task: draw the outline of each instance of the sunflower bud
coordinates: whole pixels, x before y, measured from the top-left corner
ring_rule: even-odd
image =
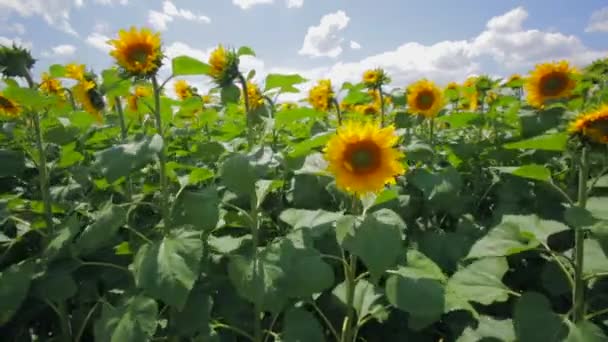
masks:
[[[220,44],[211,54],[209,58],[208,63],[210,66],[209,74],[220,87],[224,87],[232,83],[234,79],[238,77],[239,73],[238,67],[239,65],[239,60],[237,55],[234,51],[226,49]]]

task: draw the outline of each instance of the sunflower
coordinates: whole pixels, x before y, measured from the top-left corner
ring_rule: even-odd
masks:
[[[120,30],[118,39],[110,40],[109,43],[114,48],[109,54],[115,58],[118,65],[131,75],[138,76],[148,76],[154,74],[160,67],[163,56],[161,52],[161,41],[159,33],[154,33],[150,30],[145,28],[138,30],[133,26],[129,31],[124,30]]]
[[[98,92],[96,85],[93,81],[86,81],[86,80],[75,85],[72,90],[75,100],[82,105],[82,109],[90,114],[95,117],[98,122],[102,122],[102,116],[101,111],[104,106],[103,99]]]
[[[64,97],[64,93],[62,92],[63,88],[60,80],[53,78],[46,72],[42,74],[42,81],[40,84],[40,89],[43,93],[51,95],[56,95],[62,98]]]
[[[143,86],[136,86],[132,94],[127,98],[128,106],[129,110],[134,112],[138,112],[139,107],[138,105],[138,101],[142,98],[151,96],[153,92],[149,87]]]
[[[507,83],[515,82],[517,81],[521,81],[522,79],[521,75],[517,74],[513,74],[508,78]]]
[[[184,80],[179,80],[174,83],[174,90],[176,94],[180,100],[184,100],[192,96],[193,94],[193,90],[191,86]]]
[[[576,85],[574,77],[576,70],[570,66],[567,61],[561,61],[559,62],[538,64],[530,75],[526,81],[525,88],[528,94],[528,101],[533,107],[541,108],[549,101],[569,97]]]
[[[468,78],[463,84],[462,91],[462,98],[466,101],[462,105],[463,109],[467,109],[471,111],[476,111],[479,103],[479,94],[476,85],[478,78],[473,76]]]
[[[247,93],[250,110],[255,110],[262,106],[264,102],[263,96],[259,88],[255,83],[248,81],[247,84]],[[242,98],[244,102],[244,97],[242,97]]]
[[[317,85],[310,89],[308,99],[313,108],[319,111],[328,111],[331,105],[334,94],[332,88],[330,80],[320,80]]]
[[[581,115],[569,125],[569,134],[582,136],[592,142],[602,144],[608,144],[608,105],[603,105],[602,107],[595,111]]]
[[[407,91],[407,98],[409,109],[414,113],[423,115],[428,118],[436,116],[443,106],[443,99],[441,90],[433,82],[423,79],[411,85]]]
[[[325,159],[329,162],[328,171],[335,176],[337,186],[344,191],[360,196],[367,193],[381,191],[386,184],[394,184],[397,176],[406,172],[400,160],[404,155],[393,147],[398,141],[394,126],[390,126],[382,128],[375,122],[366,122],[348,121],[342,126],[338,128],[336,133],[328,142],[324,150]]]
[[[0,116],[2,116],[10,118],[14,118],[18,117],[18,116],[21,111],[20,107],[17,103],[10,99],[6,97],[0,92]]]
[[[67,65],[66,64],[65,70],[66,68],[66,72],[65,77],[79,81],[80,81],[84,80],[85,76],[85,65],[81,64],[77,64],[71,63]]]
[[[354,106],[354,110],[359,113],[365,115],[376,115],[380,113],[380,108],[373,103],[368,103],[370,104],[363,104]]]
[[[238,67],[239,61],[237,55],[232,51],[225,48],[220,44],[211,54],[207,63],[210,65],[209,74],[215,81],[219,85],[223,87],[231,83],[238,75]]]
[[[447,86],[446,85],[446,90],[458,90],[459,86],[456,82],[449,82]]]

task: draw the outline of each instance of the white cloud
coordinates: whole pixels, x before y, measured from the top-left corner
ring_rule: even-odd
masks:
[[[110,39],[109,37],[103,34],[98,32],[95,32],[91,34],[86,38],[86,43],[99,50],[102,52],[107,53],[111,51],[111,46],[107,43]]]
[[[57,28],[71,35],[79,36],[69,23],[69,14],[72,7],[79,4],[79,1],[69,0],[0,0],[0,10],[8,12],[9,16],[13,11],[23,17],[36,16],[42,17],[48,24]]]
[[[211,19],[207,16],[203,15],[195,15],[192,11],[184,9],[180,9],[175,6],[171,1],[163,1],[163,7],[162,12],[150,10],[148,14],[148,23],[158,30],[163,31],[167,29],[167,24],[171,22],[176,18],[179,18],[190,21],[195,21],[205,23],[210,23]]]
[[[260,4],[270,4],[274,2],[274,0],[232,0],[233,4],[239,7],[244,10],[246,10],[253,6]]]
[[[112,5],[115,3],[117,3],[121,5],[126,5],[128,4],[128,0],[94,0],[95,3],[105,5]]]
[[[349,44],[351,49],[356,50],[361,49],[361,45],[358,42],[351,40]]]
[[[75,52],[76,51],[76,47],[72,45],[68,44],[62,44],[51,48],[51,51],[46,51],[42,52],[42,56],[45,57],[49,58],[62,57],[72,56]]]
[[[23,41],[21,38],[17,37],[11,39],[6,37],[0,36],[0,45],[8,46],[12,46],[14,44],[20,47],[23,47],[28,49],[32,49],[33,45],[31,42],[27,41]]]
[[[300,8],[303,6],[304,0],[286,0],[287,9],[288,8]]]
[[[587,28],[584,30],[587,32],[608,32],[608,6],[598,10],[592,13]]]
[[[18,23],[8,24],[0,21],[0,30],[1,32],[5,32],[14,33],[18,35],[22,35],[25,34],[26,30],[25,26],[22,24]]]
[[[350,18],[346,15],[344,11],[340,10],[336,12],[324,15],[321,19],[319,25],[309,27],[303,43],[302,47],[298,53],[302,55],[308,55],[314,57],[318,57],[325,56],[334,58],[340,55],[343,51],[341,44],[344,39],[338,35],[339,32],[346,28],[349,22]]]

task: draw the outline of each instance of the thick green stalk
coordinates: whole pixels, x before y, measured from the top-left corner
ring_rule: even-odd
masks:
[[[49,231],[53,232],[52,207],[49,186],[49,180],[47,166],[46,155],[44,147],[42,132],[40,124],[40,117],[38,113],[32,113],[35,131],[36,148],[39,155],[38,162],[39,181],[41,194],[43,202],[45,222]]]
[[[434,117],[431,117],[429,120],[429,143],[432,149],[433,147],[434,149],[434,125],[435,127],[434,121]]]
[[[258,277],[261,273],[259,269],[260,266],[258,253],[259,239],[258,213],[257,206],[257,201],[255,196],[251,196],[250,205],[251,232],[252,236],[253,252],[253,277],[255,285],[253,286],[257,288]],[[260,318],[262,311],[260,303],[257,297],[254,303],[254,342],[261,342],[263,333],[261,326],[261,318]]]
[[[121,143],[126,143],[128,136],[128,131],[126,126],[124,114],[120,99],[117,95],[115,98],[115,104],[116,110],[119,120],[121,131]],[[129,176],[127,175],[125,180],[127,201],[130,202],[132,199],[132,184]]]
[[[248,150],[252,149],[254,144],[253,119],[251,116],[250,109],[249,97],[247,89],[247,82],[244,76],[240,72],[238,78],[241,84],[244,100],[246,116],[247,124],[247,130]]]
[[[355,255],[351,254],[349,258],[348,266],[345,265],[344,268],[345,277],[347,287],[346,290],[346,298],[347,302],[346,305],[348,310],[342,327],[341,342],[354,342],[353,338],[356,327],[354,323],[355,315],[354,303],[354,299],[356,283],[356,266],[357,260]]]
[[[579,227],[575,227],[575,262],[574,277],[575,285],[573,293],[573,322],[577,323],[584,320],[585,310],[584,302],[586,283],[583,277],[584,251],[584,231]],[[585,209],[587,201],[587,183],[589,167],[589,159],[587,146],[584,146],[581,152],[581,159],[579,171],[578,192],[578,206]]]
[[[385,114],[384,97],[383,96],[382,85],[378,86],[377,91],[379,92],[379,96],[381,113],[381,119],[380,121],[381,127],[384,127],[385,118]]]
[[[159,154],[160,178],[159,182],[161,189],[161,209],[166,232],[170,229],[169,206],[169,192],[166,171],[166,149],[167,143],[165,140],[162,124],[160,102],[160,88],[156,76],[152,76],[152,80],[154,91],[154,98],[155,102],[154,111],[156,128],[157,132],[161,137],[163,141],[163,146]]]
[[[342,123],[342,113],[340,109],[340,106],[336,99],[337,98],[332,97],[331,99],[331,103],[332,103],[336,110],[337,117],[338,121],[338,125],[341,125]]]

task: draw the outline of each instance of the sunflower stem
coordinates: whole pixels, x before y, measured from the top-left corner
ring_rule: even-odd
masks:
[[[45,151],[40,121],[40,117],[38,113],[33,113],[33,119],[35,132],[36,146],[39,157],[38,160],[38,168],[40,189],[43,202],[45,221],[49,232],[53,232],[52,206],[49,187],[49,179],[47,167],[46,153]]]
[[[121,130],[121,143],[126,143],[128,136],[128,130],[126,126],[124,114],[120,97],[116,96],[115,99],[115,106],[118,117]],[[132,183],[128,174],[125,178],[126,193],[127,201],[131,203],[132,197]]]
[[[157,133],[161,138],[163,142],[161,150],[159,153],[159,182],[161,189],[161,208],[164,224],[165,234],[169,231],[170,227],[169,208],[169,198],[168,185],[166,171],[166,143],[162,126],[160,102],[160,95],[161,89],[159,86],[156,76],[152,76],[152,80],[154,92],[155,107],[154,108],[155,121]]]
[[[338,122],[338,126],[342,124],[342,113],[340,109],[339,103],[337,101],[335,97],[332,97],[331,99],[331,103],[332,103],[336,110]]]
[[[584,254],[584,231],[579,227],[575,227],[575,257],[574,278],[575,284],[573,294],[573,321],[575,324],[583,320],[585,315],[584,295],[585,295],[586,282],[583,276]],[[587,146],[584,146],[581,151],[580,162],[578,186],[578,207],[583,209],[586,207],[587,199],[587,183],[589,167],[589,158]]]
[[[429,120],[429,143],[432,150],[434,147],[434,117],[431,117]]]
[[[343,251],[344,267],[344,273],[346,284],[346,297],[347,315],[343,322],[341,336],[341,342],[354,342],[354,335],[356,330],[356,326],[354,323],[355,316],[354,301],[355,289],[357,281],[356,274],[357,259],[355,255],[351,253],[347,261]],[[352,213],[357,216],[360,215],[360,204],[357,198],[353,196],[352,205]]]
[[[250,196],[250,207],[251,229],[253,249],[253,279],[256,284],[258,280],[257,278],[261,273],[258,253],[259,239],[259,230],[258,215],[257,200],[255,196]],[[254,303],[254,342],[262,342],[263,334],[261,326],[261,318],[262,310],[260,301],[257,297]]]
[[[250,111],[250,106],[248,93],[247,82],[244,76],[239,72],[237,76],[242,87],[243,94],[245,107],[247,127],[247,136],[248,144],[247,149],[250,150],[253,148],[254,141],[253,122]]]
[[[381,127],[384,127],[385,116],[384,97],[381,84],[377,88],[378,93],[379,91],[379,95],[381,114],[381,119],[380,121]]]

